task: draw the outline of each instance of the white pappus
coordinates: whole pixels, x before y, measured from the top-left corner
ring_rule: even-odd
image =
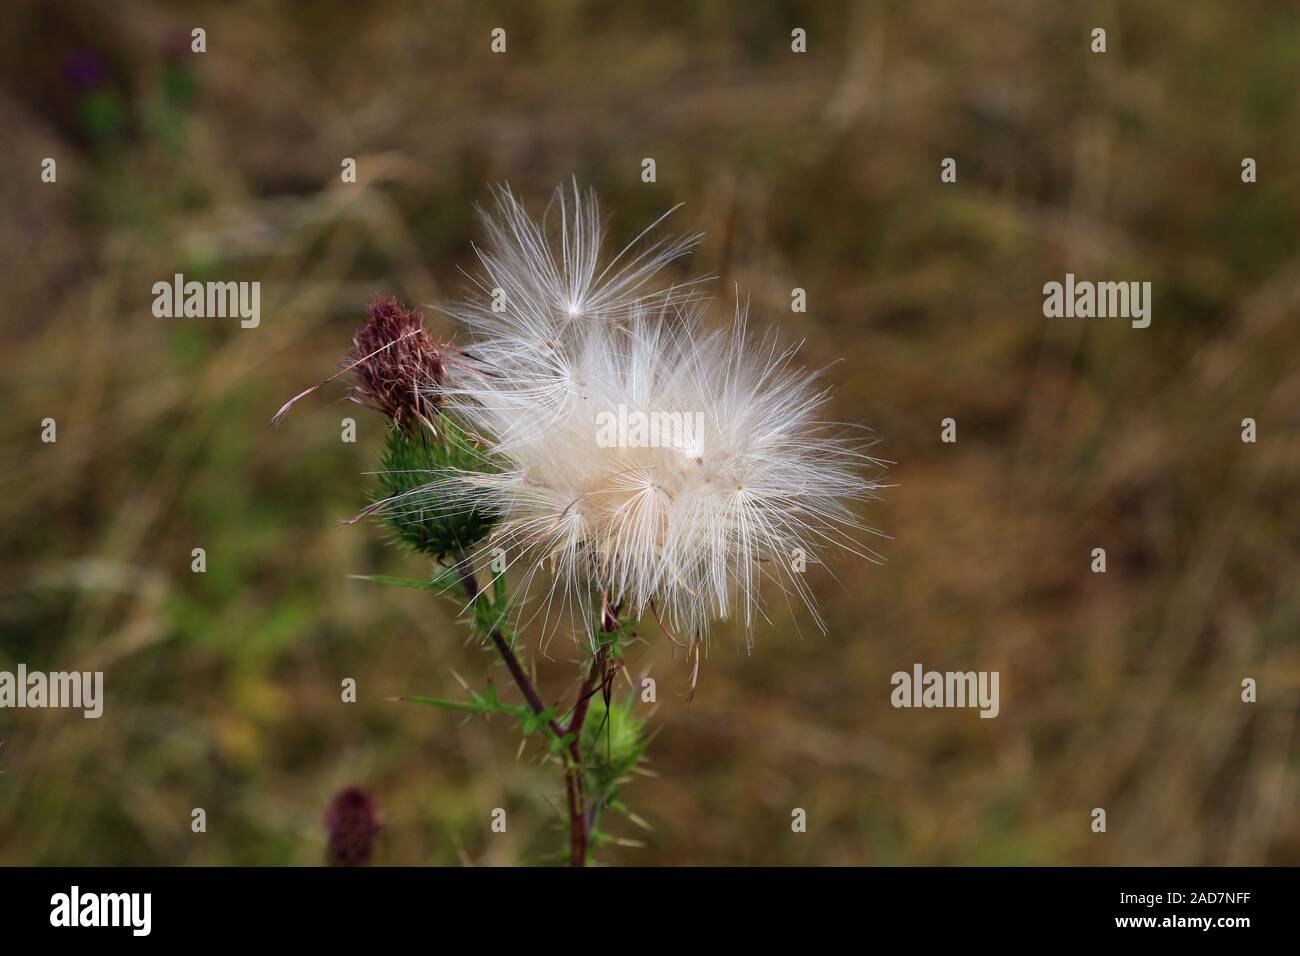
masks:
[[[747,308],[738,303],[730,323],[713,329],[706,324],[699,279],[676,285],[658,281],[665,266],[687,253],[700,237],[649,239],[662,217],[614,257],[602,258],[602,227],[595,197],[575,185],[558,191],[546,217],[534,222],[506,187],[495,192],[496,212],[483,212],[489,244],[477,252],[484,272],[474,279],[479,297],[444,309],[464,329],[459,344],[470,360],[439,386],[441,404],[484,444],[498,470],[459,472],[433,486],[446,508],[484,508],[500,517],[476,557],[503,553],[523,570],[524,594],[543,579],[547,597],[535,605],[546,634],[567,607],[575,620],[592,621],[602,595],[635,617],[653,613],[673,640],[697,646],[715,620],[738,616],[750,641],[756,620],[764,615],[760,585],[800,600],[824,629],[802,569],[837,548],[876,560],[858,538],[869,531],[852,511],[854,502],[874,497],[883,463],[867,455],[861,431],[820,418],[829,391],[770,335],[756,338],[747,330]],[[673,423],[674,440],[655,440],[658,422]],[[609,441],[610,414],[619,413],[618,441]]]

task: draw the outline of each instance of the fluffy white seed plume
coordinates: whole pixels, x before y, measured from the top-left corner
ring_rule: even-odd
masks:
[[[579,195],[576,184],[570,196],[558,190],[547,219],[534,223],[507,189],[498,191],[496,215],[484,214],[490,244],[478,253],[485,273],[476,280],[484,298],[448,310],[465,328],[464,350],[478,362],[477,370],[454,369],[441,392],[447,407],[488,444],[499,472],[462,472],[437,487],[449,508],[486,507],[500,518],[482,553],[504,549],[511,563],[525,568],[525,587],[548,577],[547,597],[537,608],[549,623],[559,619],[557,604],[587,622],[603,594],[635,615],[652,614],[680,641],[701,641],[712,621],[739,615],[749,632],[761,612],[760,583],[801,599],[822,625],[801,571],[830,548],[873,557],[853,536],[864,530],[849,507],[879,487],[862,473],[880,466],[844,428],[818,418],[828,394],[770,337],[755,342],[746,330],[746,310],[739,306],[729,327],[707,329],[694,282],[676,286],[655,282],[663,267],[689,250],[698,238],[638,240],[607,260],[599,255],[602,231],[593,194]]]

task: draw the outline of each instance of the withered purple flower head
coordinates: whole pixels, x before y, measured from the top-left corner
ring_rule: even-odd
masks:
[[[372,299],[367,308],[367,322],[354,335],[354,348],[344,361],[344,369],[353,371],[357,379],[357,401],[386,415],[399,427],[409,431],[418,423],[433,427],[437,402],[436,389],[444,381],[447,346],[436,343],[424,328],[422,313],[404,307],[393,296]]]
[[[382,827],[378,819],[373,798],[363,789],[353,786],[343,790],[334,797],[327,811],[325,821],[328,834],[328,861],[330,866],[361,866],[367,864],[372,856],[376,839]]]
[[[457,351],[452,345],[435,341],[423,326],[423,314],[404,306],[394,297],[378,297],[367,305],[367,322],[355,333],[353,350],[344,358],[341,370],[326,380],[303,391],[286,402],[271,419],[276,425],[296,402],[346,373],[353,372],[357,381],[351,400],[387,415],[400,430],[410,433],[420,424],[433,430],[438,402],[437,390],[444,380],[449,356]]]

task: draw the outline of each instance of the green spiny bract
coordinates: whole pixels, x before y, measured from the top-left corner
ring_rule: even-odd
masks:
[[[481,509],[449,506],[435,487],[425,487],[464,471],[493,472],[495,468],[484,451],[450,415],[439,415],[437,435],[422,427],[408,432],[395,428],[389,432],[378,476],[378,512],[396,537],[419,552],[439,559],[450,553],[464,552],[490,532],[496,516]]]
[[[613,842],[629,846],[645,845],[637,841],[614,837],[600,828],[598,822],[605,811],[621,813],[640,828],[650,829],[649,824],[629,809],[620,799],[620,790],[637,771],[650,742],[645,730],[645,721],[636,713],[635,696],[630,694],[621,699],[611,699],[608,708],[599,692],[592,704],[581,732],[581,742],[588,785],[591,828],[591,846],[595,848]]]
[[[594,698],[582,730],[582,749],[598,793],[607,793],[611,796],[621,782],[637,768],[648,745],[645,733],[645,721],[636,713],[634,699],[630,696],[625,699],[611,699],[608,709],[599,691]]]

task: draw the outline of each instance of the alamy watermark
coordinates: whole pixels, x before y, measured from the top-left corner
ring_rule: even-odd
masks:
[[[65,708],[82,709],[84,718],[98,719],[103,713],[103,672],[52,672],[28,671],[27,665],[19,663],[16,672],[0,671],[0,708]]]
[[[172,282],[162,281],[154,283],[152,290],[154,297],[152,311],[154,316],[160,318],[196,317],[201,318],[228,318],[239,317],[241,328],[256,328],[260,323],[260,281],[237,281],[216,282],[185,281],[184,276],[177,272]]]
[[[117,927],[130,928],[134,937],[148,936],[151,931],[151,910],[152,894],[147,892],[107,893],[81,892],[79,885],[72,885],[68,893],[56,893],[51,898],[50,925],[54,927]]]
[[[891,684],[895,687],[891,694],[891,705],[896,708],[980,708],[980,718],[995,718],[1000,711],[999,690],[999,671],[980,671],[952,672],[924,671],[921,663],[915,663],[912,672],[898,671],[891,676]]]
[[[647,412],[620,403],[615,411],[602,411],[596,415],[596,443],[600,448],[669,448],[681,451],[689,457],[700,457],[705,423],[704,412],[655,411]]]
[[[1051,318],[1059,317],[1080,318],[1129,318],[1133,328],[1147,328],[1151,322],[1151,281],[1107,282],[1076,281],[1073,273],[1066,273],[1065,283],[1050,281],[1043,286],[1043,316]]]

